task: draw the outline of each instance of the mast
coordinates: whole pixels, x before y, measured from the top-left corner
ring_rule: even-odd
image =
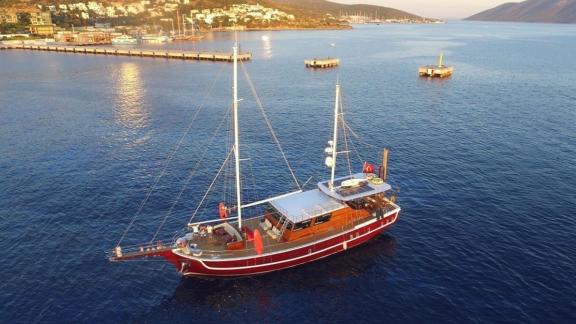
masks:
[[[177,21],[178,35],[181,35],[180,21],[180,17],[179,10],[177,10]]]
[[[331,169],[330,190],[334,191],[334,182],[336,163],[337,150],[338,128],[339,107],[340,91],[340,85],[336,83],[336,93],[334,113],[334,125],[332,145],[332,162]]]
[[[233,100],[234,134],[234,143],[235,165],[236,187],[237,204],[238,226],[241,230],[242,226],[242,221],[241,217],[242,213],[241,196],[241,187],[240,164],[240,158],[239,135],[238,110],[237,78],[237,64],[238,48],[236,43],[233,49]]]
[[[184,13],[182,16],[182,21],[183,35],[186,36],[186,16]]]

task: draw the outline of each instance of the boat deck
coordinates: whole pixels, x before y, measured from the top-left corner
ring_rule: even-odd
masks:
[[[348,223],[344,226],[332,227],[323,233],[310,235],[303,238],[286,242],[281,239],[276,239],[267,234],[259,225],[264,216],[248,219],[243,221],[243,227],[247,227],[251,231],[258,229],[262,236],[264,249],[264,253],[267,253],[297,247],[335,235],[351,229],[360,224],[378,218],[375,216],[370,216],[358,219]],[[202,250],[202,257],[218,259],[251,256],[256,254],[253,241],[245,241],[244,249],[234,250],[227,249],[226,242],[220,239],[214,234],[195,234],[192,243],[197,244],[198,249]],[[382,208],[385,215],[400,208],[393,203],[389,203]]]
[[[118,261],[149,256],[157,256],[174,249],[181,255],[188,255],[201,258],[205,260],[248,257],[257,255],[253,237],[254,233],[257,229],[262,238],[263,254],[295,248],[325,239],[353,229],[358,225],[387,217],[399,211],[400,207],[382,195],[373,198],[371,206],[367,209],[363,208],[359,209],[350,208],[351,212],[346,213],[346,222],[324,223],[328,225],[306,235],[287,241],[283,234],[284,227],[277,229],[273,227],[263,228],[265,215],[242,220],[242,233],[239,233],[236,219],[228,222],[219,220],[188,224],[191,229],[181,238],[168,244],[160,242],[137,246],[119,247],[107,254],[110,261]],[[290,237],[296,232],[290,231]],[[269,221],[267,226],[273,226]]]

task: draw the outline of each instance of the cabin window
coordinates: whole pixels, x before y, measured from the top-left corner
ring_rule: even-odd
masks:
[[[308,228],[311,224],[311,220],[306,220],[308,221],[298,222],[300,223],[295,223],[292,229],[292,231],[295,231],[300,230],[306,228]]]
[[[329,221],[332,215],[330,214],[331,213],[327,214],[316,217],[315,224],[315,225],[323,223]]]

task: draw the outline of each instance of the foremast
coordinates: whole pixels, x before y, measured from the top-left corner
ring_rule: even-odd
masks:
[[[238,86],[237,75],[238,65],[237,67],[238,50],[237,43],[233,48],[233,108],[234,130],[234,144],[235,166],[236,187],[237,207],[238,226],[241,230],[242,226],[242,206],[241,187],[240,164],[240,156],[239,133],[238,110]]]
[[[336,94],[334,112],[334,119],[333,138],[331,142],[331,158],[330,163],[326,164],[331,167],[331,176],[329,184],[330,191],[334,191],[334,182],[336,166],[337,151],[338,129],[339,108],[340,104],[339,102],[340,96],[340,86],[338,82],[336,85]]]

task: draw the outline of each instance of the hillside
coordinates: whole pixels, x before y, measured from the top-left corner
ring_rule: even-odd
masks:
[[[351,14],[360,13],[385,19],[407,19],[421,20],[422,18],[414,14],[391,8],[372,5],[346,5],[323,0],[219,0],[193,0],[185,7],[202,8],[208,8],[227,7],[237,3],[250,3],[254,4],[259,3],[267,7],[277,8],[283,11],[303,17],[319,17],[329,13],[337,17],[346,13]],[[35,1],[27,0],[0,0],[0,7],[7,7],[34,4],[48,4],[63,3],[88,2],[88,0],[39,0]],[[131,3],[136,2],[133,0],[118,0],[113,3]],[[111,1],[97,0],[97,2],[109,2]]]
[[[271,0],[270,2],[282,7],[286,10],[295,12],[305,15],[322,15],[329,13],[335,16],[339,16],[348,13],[352,14],[356,12],[361,12],[364,14],[374,15],[386,19],[398,19],[402,18],[421,19],[421,17],[410,13],[395,9],[386,7],[371,5],[348,5],[322,0]]]
[[[506,3],[491,9],[479,13],[465,19],[467,20],[490,21],[534,22],[553,23],[576,23],[576,0],[528,0],[518,3]]]

